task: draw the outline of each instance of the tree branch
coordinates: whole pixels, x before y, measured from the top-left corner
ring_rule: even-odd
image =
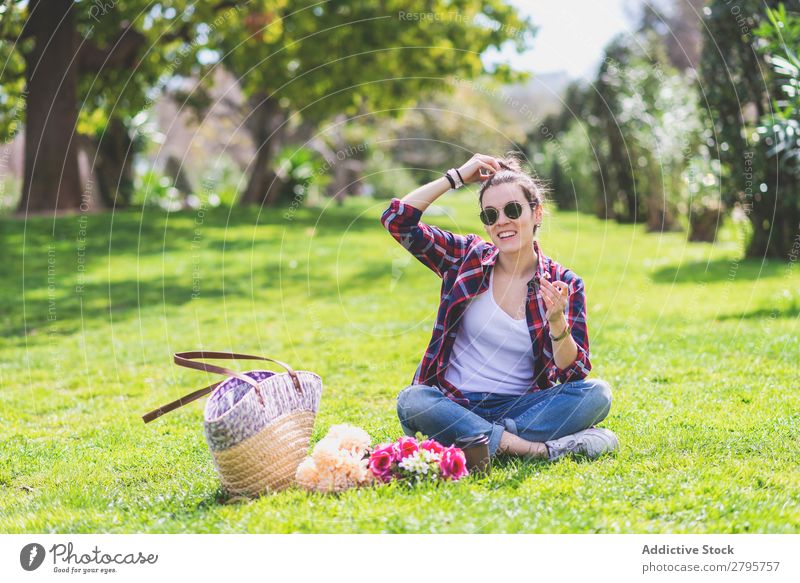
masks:
[[[146,38],[128,24],[120,33],[115,41],[105,48],[101,48],[88,40],[81,45],[78,56],[79,69],[83,72],[98,72],[104,68],[121,68],[130,65],[139,49],[145,42]]]

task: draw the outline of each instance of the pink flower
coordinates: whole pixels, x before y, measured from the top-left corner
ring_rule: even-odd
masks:
[[[394,444],[383,444],[376,447],[369,457],[369,468],[373,474],[384,482],[390,481],[392,476],[392,466],[395,460],[396,450]]]
[[[445,449],[443,445],[436,441],[431,439],[429,439],[422,442],[419,447],[422,449],[430,451],[437,454],[442,454]]]
[[[440,462],[440,466],[443,477],[457,480],[467,475],[466,460],[462,450],[455,447],[447,447],[442,453],[442,457]]]
[[[402,437],[397,440],[397,445],[398,457],[395,461],[399,461],[414,454],[419,449],[419,445],[415,438],[411,437]]]

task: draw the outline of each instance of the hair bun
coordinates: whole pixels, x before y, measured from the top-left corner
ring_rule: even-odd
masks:
[[[521,162],[519,158],[519,154],[515,152],[509,152],[505,157],[496,159],[500,166],[505,170],[522,173],[523,171]]]

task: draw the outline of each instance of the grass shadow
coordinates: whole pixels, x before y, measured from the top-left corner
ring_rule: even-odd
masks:
[[[717,259],[709,262],[699,261],[673,266],[666,266],[656,270],[650,276],[655,283],[673,284],[698,283],[712,283],[730,280],[756,280],[782,276],[786,269],[786,263],[774,260],[764,261],[753,259]]]
[[[756,319],[766,321],[776,319],[790,318],[795,319],[800,318],[800,304],[795,298],[790,305],[776,308],[763,308],[741,313],[721,314],[716,317],[716,321],[743,320],[747,320]]]
[[[337,237],[346,230],[366,231],[381,228],[377,221],[358,213],[359,208],[299,209],[287,220],[284,209],[264,209],[260,212],[244,207],[207,209],[202,215],[192,210],[166,213],[156,208],[149,207],[104,213],[50,217],[37,216],[24,219],[0,218],[0,235],[6,247],[6,258],[0,265],[0,277],[5,281],[0,298],[1,323],[6,337],[34,336],[46,327],[51,334],[77,333],[88,320],[124,319],[137,315],[141,309],[156,306],[182,306],[196,297],[217,299],[226,294],[249,297],[266,289],[286,286],[288,290],[302,289],[314,281],[315,293],[336,294],[336,286],[309,276],[304,270],[281,269],[280,261],[287,259],[269,251],[280,245],[282,234],[271,230],[268,237],[255,238],[259,227],[284,225],[300,232],[286,234],[290,239],[289,254],[308,240],[310,234],[318,238]],[[226,254],[241,255],[253,250],[252,259],[243,260],[239,257],[222,260],[223,248]],[[205,265],[199,257],[214,259],[213,265]],[[110,269],[114,278],[109,281],[102,268]],[[135,275],[140,266],[149,277]],[[121,270],[130,277],[117,279]],[[81,278],[83,272],[93,276]],[[195,267],[200,275],[195,279]]]

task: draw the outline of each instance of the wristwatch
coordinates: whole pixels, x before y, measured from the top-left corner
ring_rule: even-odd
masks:
[[[568,324],[565,328],[564,332],[559,336],[558,337],[554,337],[550,332],[549,335],[552,341],[559,341],[565,338],[570,332],[570,327]]]

